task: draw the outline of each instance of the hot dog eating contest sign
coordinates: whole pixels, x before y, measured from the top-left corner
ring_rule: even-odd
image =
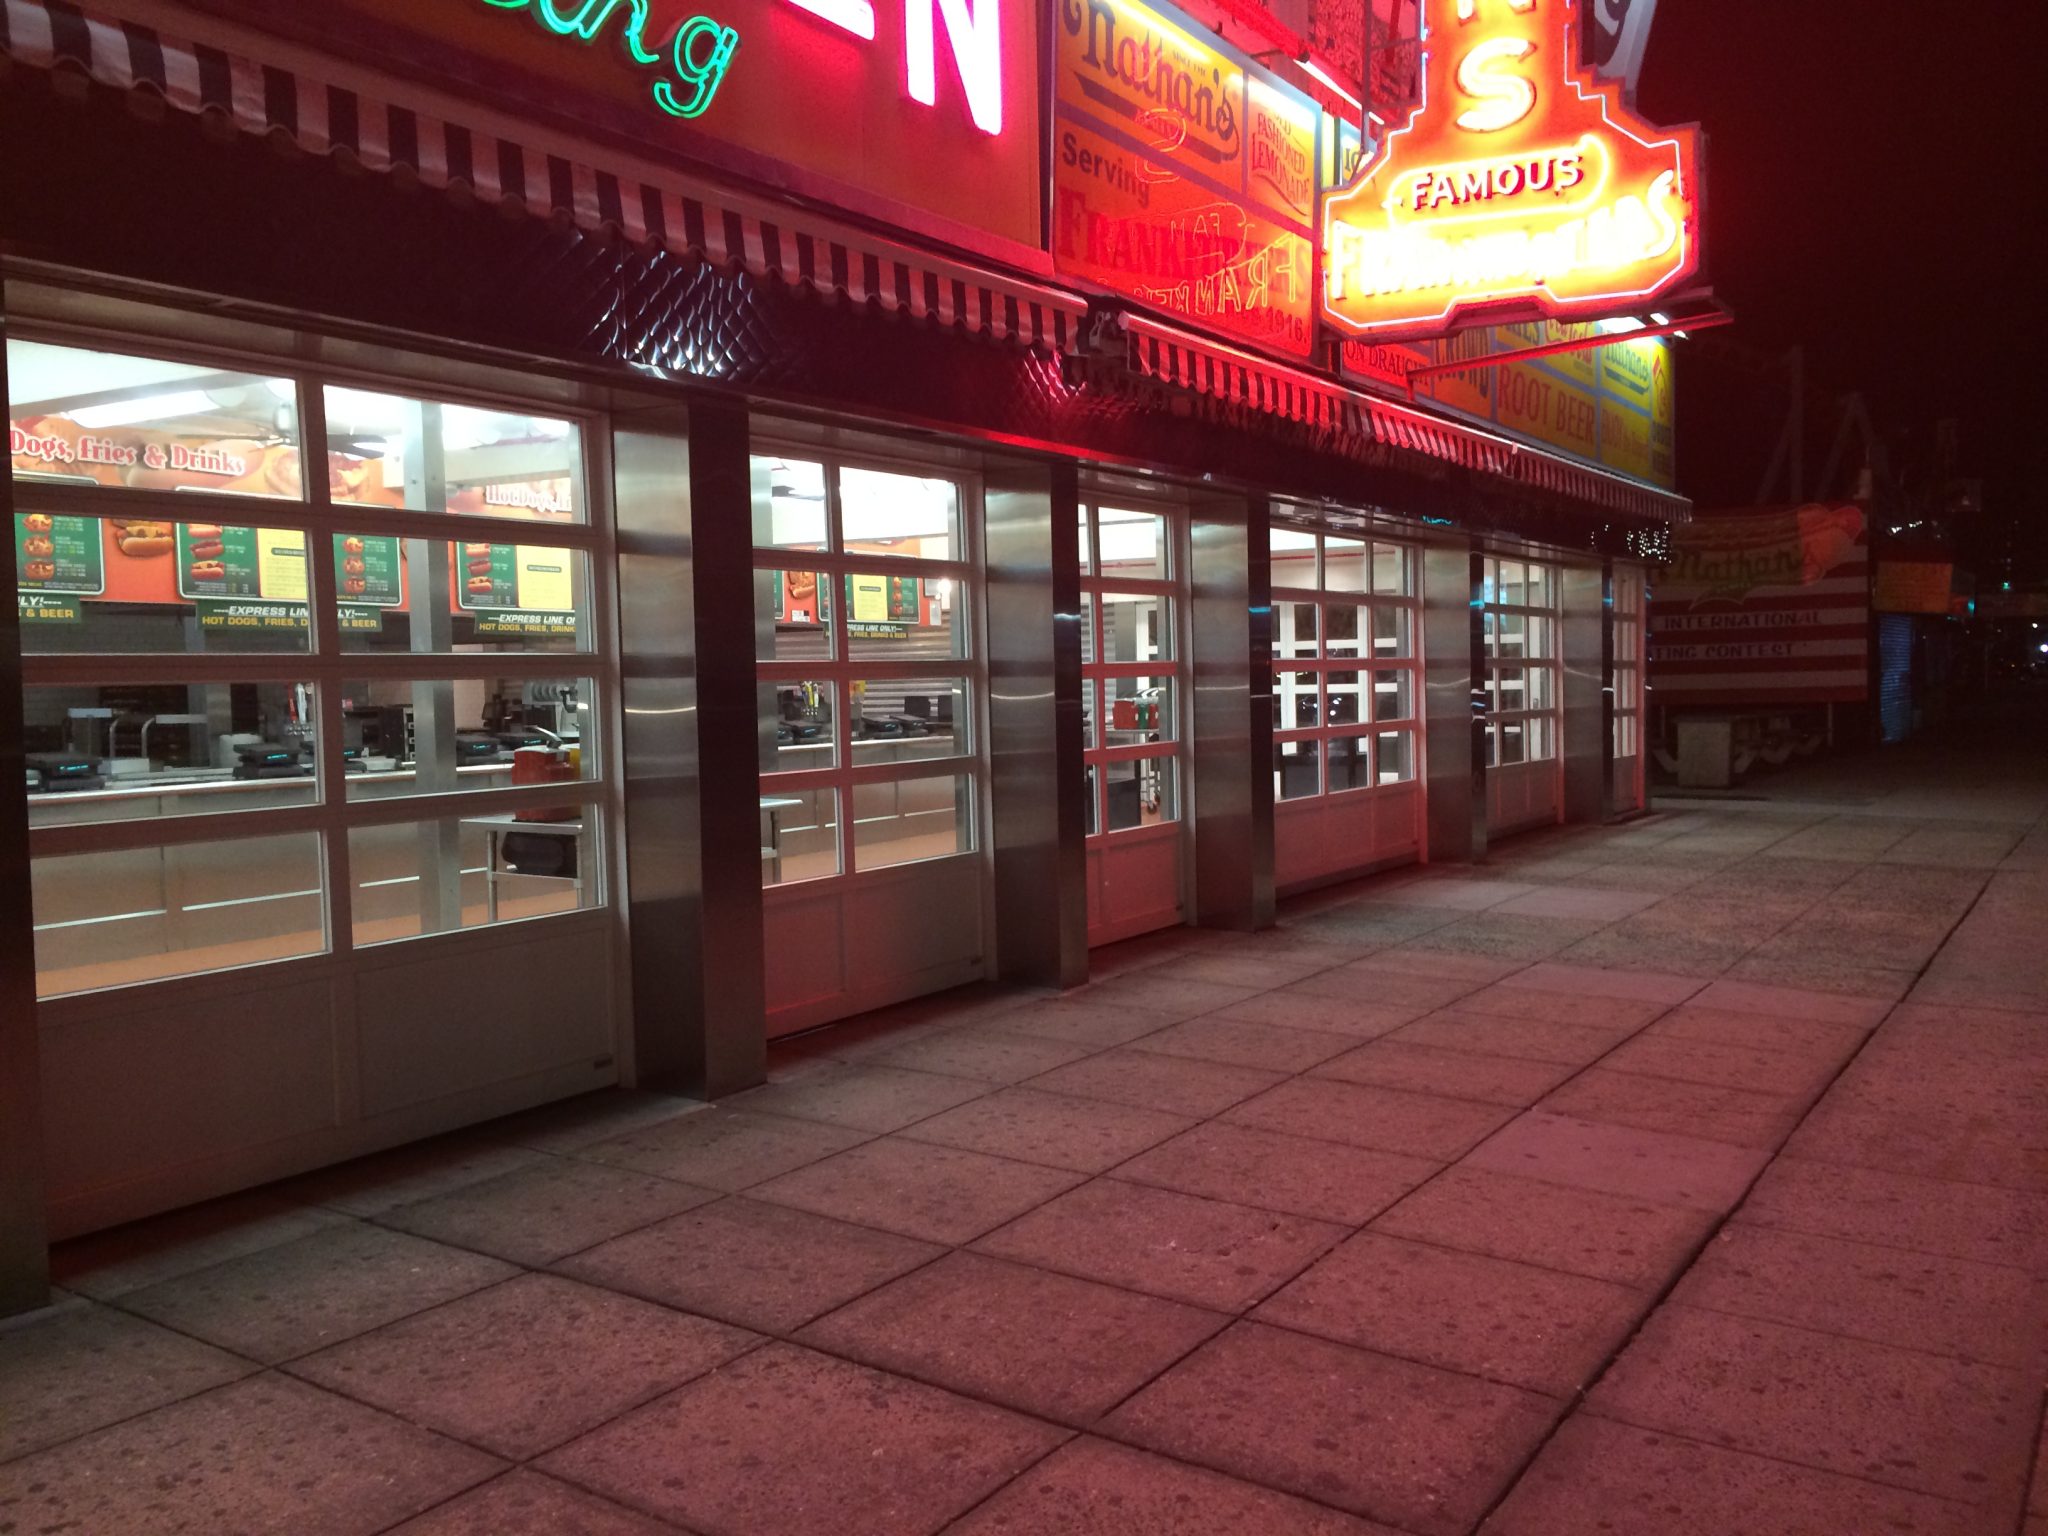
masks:
[[[1583,6],[1573,0],[1424,0],[1426,62],[1422,102],[1363,165],[1354,181],[1324,201],[1322,316],[1345,337],[1422,336],[1480,321],[1588,319],[1633,313],[1690,278],[1698,269],[1699,132],[1653,129],[1623,106],[1620,84],[1602,85],[1576,63]]]
[[[1057,0],[1051,234],[1055,268],[1063,274],[1119,292],[1205,328],[1277,353],[1306,357],[1314,346],[1313,229],[1319,113],[1310,100],[1203,34],[1172,8],[1111,0]]]

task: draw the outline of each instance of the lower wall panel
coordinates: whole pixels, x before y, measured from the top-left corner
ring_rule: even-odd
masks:
[[[1420,855],[1423,795],[1419,783],[1283,802],[1275,807],[1275,884],[1281,891],[1294,891]]]
[[[1092,839],[1087,846],[1088,942],[1092,948],[1184,923],[1183,829],[1178,823]]]
[[[1488,833],[1494,837],[1559,822],[1562,788],[1557,760],[1490,768],[1487,773]]]

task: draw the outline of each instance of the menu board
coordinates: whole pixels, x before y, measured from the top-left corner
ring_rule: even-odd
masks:
[[[383,623],[382,609],[405,606],[404,568],[400,540],[395,537],[360,535],[334,535],[334,554],[341,630],[379,632]]]
[[[474,617],[478,636],[576,636],[574,551],[543,546],[466,542],[456,545],[453,578],[459,611]]]
[[[175,570],[178,596],[194,603],[201,629],[303,629],[308,622],[308,565],[304,535],[298,531],[202,523],[176,524]]]
[[[80,599],[98,595],[105,588],[105,566],[100,527],[97,519],[30,513],[13,515],[19,615],[24,622],[78,622],[82,615]]]

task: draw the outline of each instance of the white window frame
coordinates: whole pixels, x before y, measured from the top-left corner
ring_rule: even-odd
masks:
[[[1525,637],[1535,632],[1533,626],[1540,623],[1547,638],[1544,656],[1501,659],[1490,646],[1485,655],[1483,685],[1490,705],[1485,715],[1488,769],[1515,769],[1529,764],[1560,763],[1563,716],[1562,657],[1561,566],[1544,561],[1514,556],[1485,556],[1482,607],[1486,618],[1521,617]],[[1551,598],[1549,604],[1511,603],[1500,600],[1502,564],[1517,564],[1546,573],[1545,589]],[[1509,671],[1545,675],[1548,704],[1537,708],[1499,709],[1501,673]],[[1529,722],[1543,722],[1544,750],[1539,754],[1526,753],[1528,731],[1524,731],[1525,756],[1512,764],[1500,762],[1500,727]],[[1525,578],[1524,591],[1534,584]]]
[[[1093,723],[1093,742],[1084,741],[1084,782],[1091,797],[1087,819],[1089,843],[1136,834],[1157,834],[1162,827],[1183,826],[1187,823],[1186,718],[1190,707],[1189,622],[1186,564],[1187,515],[1185,508],[1166,501],[1120,493],[1098,494],[1085,489],[1079,502],[1081,550],[1080,590],[1089,629],[1081,668],[1084,712]],[[1172,730],[1154,741],[1108,746],[1109,715],[1107,683],[1122,677],[1172,679]],[[1113,661],[1105,659],[1105,595],[1149,597],[1167,604],[1172,653],[1147,660]],[[1161,517],[1166,576],[1104,575],[1101,568],[1100,513],[1104,509],[1137,512]],[[1149,824],[1112,829],[1108,822],[1109,766],[1126,763],[1171,762],[1173,776],[1172,815]]]

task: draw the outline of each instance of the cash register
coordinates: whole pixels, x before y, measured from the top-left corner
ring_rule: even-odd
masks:
[[[231,773],[236,780],[255,780],[302,776],[311,772],[311,766],[304,761],[302,748],[297,744],[258,741],[241,743],[235,746],[236,762]]]
[[[90,756],[66,753],[39,753],[26,756],[28,788],[39,791],[74,791],[100,789],[103,783],[98,761]]]

